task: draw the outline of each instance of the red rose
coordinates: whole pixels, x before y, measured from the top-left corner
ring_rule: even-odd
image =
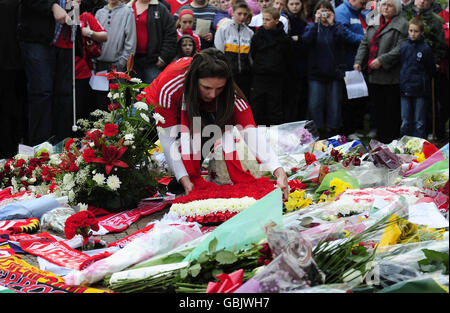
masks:
[[[305,156],[306,164],[308,165],[313,163],[313,162],[317,161],[316,156],[314,154],[307,152],[306,151]]]
[[[106,136],[113,136],[118,134],[118,126],[114,124],[110,123],[108,124],[106,124],[104,130],[103,134]]]
[[[204,221],[204,216],[198,216],[200,215],[196,216],[195,217],[194,221],[198,223],[203,223]]]
[[[118,84],[112,83],[109,84],[109,89],[112,90],[118,90],[119,88]]]
[[[26,162],[24,159],[19,159],[14,166],[14,167],[19,168],[23,166]]]
[[[70,150],[70,146],[76,141],[72,138],[71,138],[67,140],[65,144],[65,150],[68,151]]]
[[[77,172],[79,170],[78,166],[74,163],[72,163],[69,167],[69,171],[72,172]]]
[[[221,222],[222,222],[226,221],[226,217],[224,213],[222,212],[217,212],[216,215],[217,220]]]
[[[110,103],[112,104],[108,105],[108,109],[111,111],[117,110],[119,108],[119,104],[115,103]]]
[[[83,151],[83,155],[82,156],[84,161],[88,163],[94,162],[93,161],[96,157],[95,150],[91,149],[88,148]]]

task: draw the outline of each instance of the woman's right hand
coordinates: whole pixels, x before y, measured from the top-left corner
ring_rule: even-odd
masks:
[[[189,177],[190,176],[184,176],[179,180],[180,184],[183,186],[186,195],[190,193],[194,188],[194,186]]]
[[[361,65],[359,64],[354,64],[353,68],[355,69],[353,70],[356,70],[360,72],[361,72]]]

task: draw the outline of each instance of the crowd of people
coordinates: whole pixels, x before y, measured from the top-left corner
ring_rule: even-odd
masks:
[[[232,77],[250,105],[257,125],[272,125],[308,119],[314,121],[322,138],[338,134],[346,135],[351,139],[362,138],[365,121],[370,125],[368,136],[387,143],[403,135],[446,140],[448,116],[448,42],[449,8],[442,8],[438,0],[154,0],[0,0],[0,58],[0,93],[3,142],[0,146],[0,159],[16,154],[18,142],[33,146],[46,141],[56,143],[67,137],[74,136],[73,119],[86,118],[96,109],[106,109],[110,101],[107,90],[95,90],[90,83],[91,77],[100,71],[124,71],[130,54],[134,57],[134,76],[149,84],[172,62],[183,57],[190,57],[204,49],[213,47],[224,52],[231,66]],[[368,97],[348,99],[344,72],[354,70],[363,72],[368,88]]]

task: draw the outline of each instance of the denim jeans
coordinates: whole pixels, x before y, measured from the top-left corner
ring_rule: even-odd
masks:
[[[43,142],[54,136],[55,143],[73,135],[71,130],[73,122],[73,107],[72,64],[72,50],[59,48],[49,45],[38,43],[21,42],[21,47],[24,60],[25,69],[27,80],[29,125],[28,126],[28,137],[29,145],[35,145]]]
[[[417,137],[422,138],[426,138],[426,99],[423,97],[413,97],[401,96],[401,118],[402,120],[400,130],[400,135],[404,137],[404,135]]]
[[[328,82],[324,82],[313,80],[309,80],[308,89],[308,105],[309,115],[314,121],[317,128],[322,128],[327,127],[333,129],[337,129],[341,127],[341,115],[342,89],[342,84],[341,80],[335,80]]]
[[[154,79],[158,77],[158,76],[162,71],[162,69],[160,69],[155,65],[157,64],[146,65],[145,62],[145,57],[143,56],[137,55],[135,58],[134,69],[136,72],[136,77],[142,80],[143,83],[147,83],[148,84],[152,83]]]

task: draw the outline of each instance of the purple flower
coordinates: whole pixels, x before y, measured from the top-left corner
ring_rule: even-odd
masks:
[[[300,128],[299,131],[298,135],[302,144],[306,144],[314,140],[311,134],[308,130],[304,128]]]

